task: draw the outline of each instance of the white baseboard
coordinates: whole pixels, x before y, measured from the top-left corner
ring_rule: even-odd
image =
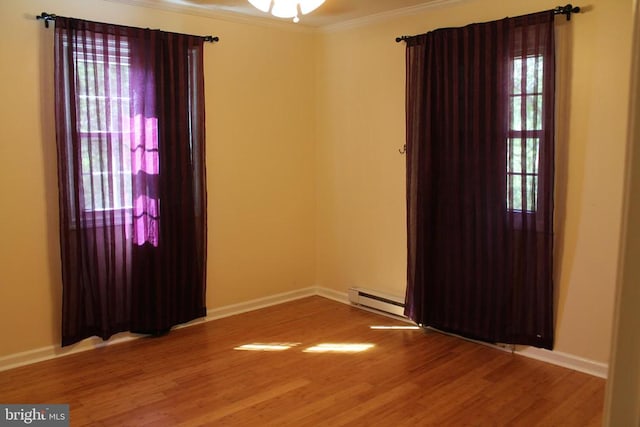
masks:
[[[303,289],[281,293],[240,303],[209,309],[205,318],[195,320],[186,324],[177,326],[176,329],[190,326],[213,320],[235,315],[315,295],[350,305],[347,293],[323,287],[309,287]],[[0,357],[0,372],[14,368],[54,358],[124,342],[139,338],[140,335],[123,333],[118,334],[108,341],[103,341],[98,338],[90,338],[75,345],[64,348],[53,345]],[[565,353],[529,347],[516,348],[516,354],[554,364],[602,378],[607,378],[608,364],[594,361]]]
[[[534,347],[516,346],[515,353],[527,357],[588,374],[602,378],[607,380],[608,368],[608,364],[557,351],[551,351]],[[348,294],[317,286],[316,291],[317,295],[337,301],[349,304]],[[486,345],[504,351],[510,351],[510,350],[496,345],[468,339],[463,337],[459,337],[479,344]],[[365,307],[355,306],[361,309],[383,315],[385,314],[374,310],[370,310]],[[402,321],[407,319],[398,319]],[[455,334],[447,334],[456,336]],[[438,332],[446,333],[441,331]]]
[[[240,303],[212,309],[207,311],[207,316],[205,321],[213,320],[231,316],[283,303],[311,296],[317,295],[315,286],[302,289],[278,294],[262,298],[255,299]]]
[[[22,352],[0,356],[0,372],[18,367],[72,354],[116,344],[133,340],[143,336],[129,333],[120,333],[105,342],[98,337],[89,338],[71,346],[63,348],[57,345],[52,345]],[[205,318],[197,319],[185,324],[179,325],[173,329],[178,329],[217,319],[247,312],[318,294],[314,286],[302,289],[283,293],[217,308],[209,309]]]
[[[607,380],[608,370],[608,364],[591,360],[574,355],[557,351],[553,351],[532,347],[516,348],[516,354],[550,363],[602,378]]]
[[[59,346],[52,345],[22,352],[12,354],[0,357],[0,372],[18,367],[72,354],[95,349],[136,339],[141,336],[128,333],[118,334],[107,341],[103,341],[99,338],[89,338],[77,344],[63,348]]]
[[[315,287],[315,295],[316,295],[342,303],[349,304],[348,294],[345,292],[341,292],[331,289],[323,287]]]

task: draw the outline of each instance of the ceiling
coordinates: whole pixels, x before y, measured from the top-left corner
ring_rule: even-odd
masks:
[[[423,6],[427,7],[442,3],[448,3],[456,0],[328,0],[311,14],[301,16],[299,24],[290,24],[312,27],[322,27],[334,25],[379,14],[389,13],[393,11]],[[282,19],[273,17],[256,9],[246,0],[124,0],[128,3],[137,3],[174,9],[182,9],[186,11],[199,11],[204,14],[219,14],[228,15],[232,14],[238,17],[246,17],[258,18],[285,23],[290,23],[291,19]]]

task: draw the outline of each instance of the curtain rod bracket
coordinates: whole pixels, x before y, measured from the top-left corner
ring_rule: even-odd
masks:
[[[37,21],[38,20],[44,20],[45,28],[49,28],[49,22],[51,21],[55,21],[56,15],[54,14],[50,14],[46,12],[42,12],[40,15],[36,16]]]
[[[571,4],[568,4],[564,6],[559,6],[554,9],[554,14],[562,14],[566,16],[567,21],[571,21],[571,14],[574,13],[579,13],[580,11],[580,7],[576,6],[575,7]]]

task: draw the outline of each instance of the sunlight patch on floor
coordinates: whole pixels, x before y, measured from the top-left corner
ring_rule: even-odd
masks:
[[[375,344],[359,343],[355,344],[335,343],[323,343],[308,348],[302,351],[310,353],[325,353],[329,352],[338,353],[355,353],[365,351],[371,349]]]
[[[257,351],[283,351],[295,346],[299,345],[299,343],[252,343],[250,344],[245,344],[234,348],[234,350]]]

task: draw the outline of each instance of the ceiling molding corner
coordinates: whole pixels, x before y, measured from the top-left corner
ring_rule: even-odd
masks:
[[[341,31],[360,27],[387,20],[392,18],[406,16],[418,13],[423,11],[441,7],[445,7],[454,4],[463,2],[467,0],[432,0],[430,2],[418,5],[378,13],[333,24],[326,25],[316,28],[321,32],[328,32],[326,33]]]

